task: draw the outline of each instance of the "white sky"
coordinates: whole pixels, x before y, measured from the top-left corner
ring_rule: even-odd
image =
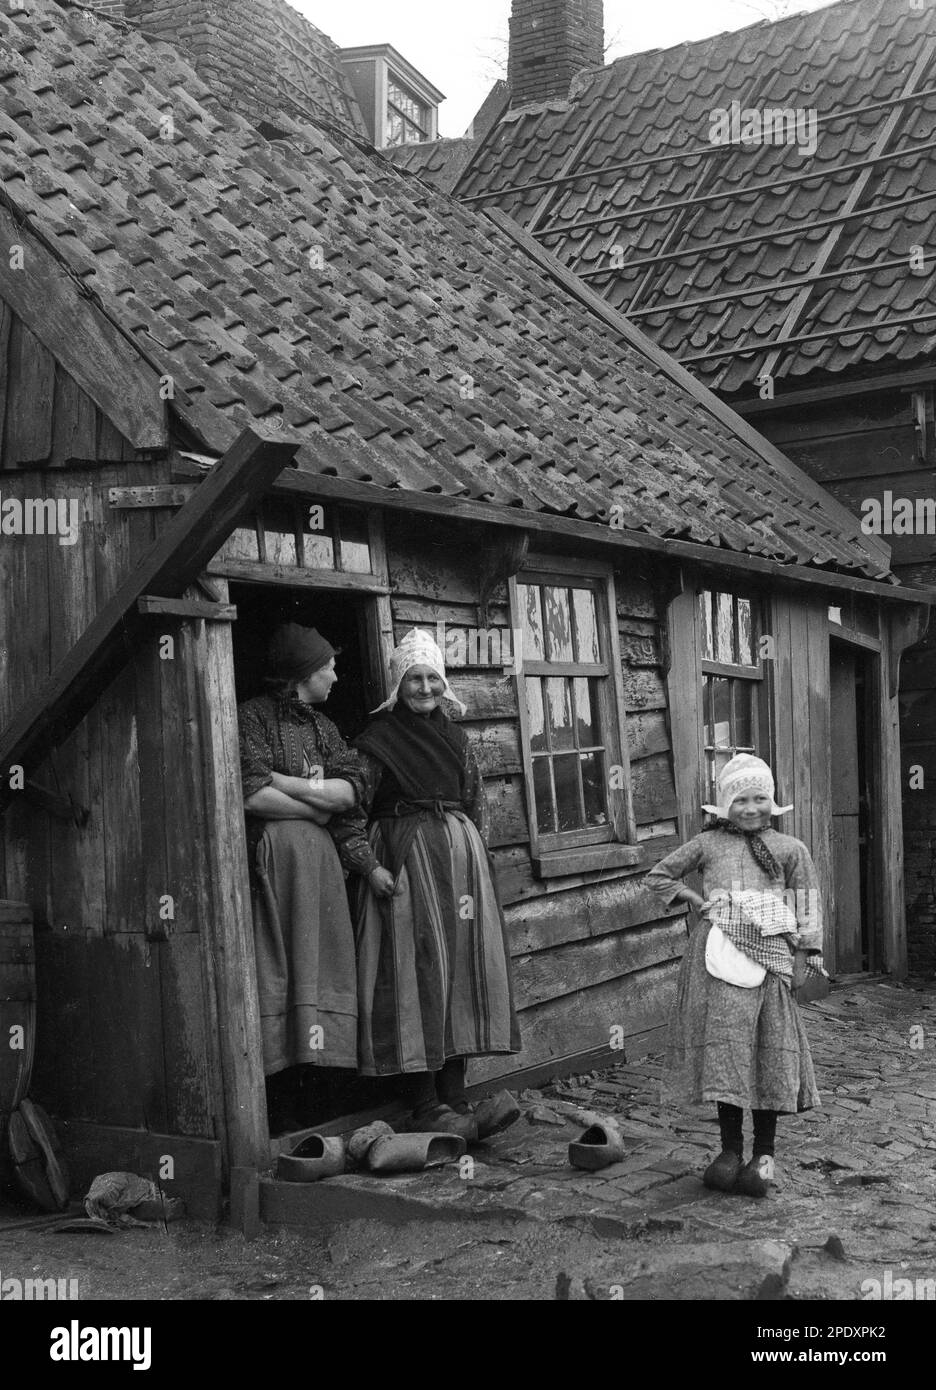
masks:
[[[292,4],[341,47],[389,42],[448,97],[440,109],[440,133],[445,136],[462,135],[495,80],[506,75],[507,37],[511,0],[369,0],[291,0]],[[669,46],[769,19],[824,7],[831,0],[605,0],[606,61],[631,53]]]

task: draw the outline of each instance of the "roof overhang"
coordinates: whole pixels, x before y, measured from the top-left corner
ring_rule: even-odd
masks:
[[[597,546],[610,553],[638,550],[679,561],[690,561],[700,566],[734,570],[750,577],[760,576],[774,584],[778,582],[872,595],[889,601],[936,605],[936,589],[918,589],[872,580],[858,574],[773,562],[761,557],[674,538],[659,538],[643,531],[619,529],[569,517],[453,497],[378,486],[316,473],[301,465],[281,475],[270,490],[275,493],[321,499],[330,499],[395,510],[447,517],[454,520],[517,528],[586,543],[591,554]],[[205,478],[207,467],[181,455],[173,470],[178,479]]]

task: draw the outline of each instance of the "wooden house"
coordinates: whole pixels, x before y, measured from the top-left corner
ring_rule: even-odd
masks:
[[[467,155],[463,141],[408,145],[394,153],[400,164],[479,210],[496,205],[786,453],[870,528],[881,522],[901,583],[927,587],[936,579],[933,244],[936,210],[936,12],[930,4],[895,4],[890,0],[847,0],[783,19],[601,65],[601,4],[559,0],[512,0],[511,107]],[[932,844],[936,828],[936,639],[931,635],[908,651],[901,674],[902,754],[893,774],[904,790],[906,892],[911,966],[927,973],[936,968],[936,880]],[[868,875],[876,793],[863,757],[841,772],[833,788],[836,903],[857,925],[841,963],[856,971],[879,969]],[[864,728],[867,689],[866,648],[838,640],[834,648],[837,718]]]
[[[58,1120],[78,1181],[103,1167],[159,1172],[202,1214],[249,1187],[269,1162],[237,735],[236,703],[254,693],[267,632],[282,615],[313,622],[344,649],[329,713],[350,737],[384,693],[387,649],[413,623],[438,630],[484,771],[525,1037],[521,1056],[472,1066],[474,1084],[508,1073],[519,1082],[642,1052],[665,1016],[687,932],[681,910],[663,911],[642,885],[646,869],[700,823],[700,802],[719,764],[737,748],[755,748],[775,765],[787,829],[806,840],[828,884],[836,851],[829,807],[840,769],[861,752],[874,799],[869,856],[876,959],[899,975],[905,967],[895,693],[900,655],[925,603],[890,574],[888,550],[812,480],[502,213],[479,214],[396,169],[338,126],[283,119],[274,142],[220,102],[174,47],[53,0],[0,16],[3,107],[0,146],[0,720],[0,895],[33,908],[39,1003],[32,1093]],[[830,963],[848,962],[853,921],[830,910]],[[845,716],[857,698],[842,650],[863,664],[862,725]]]

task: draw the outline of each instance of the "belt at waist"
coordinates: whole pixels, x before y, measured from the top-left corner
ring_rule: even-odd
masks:
[[[375,819],[394,818],[432,814],[441,819],[448,812],[463,811],[462,802],[428,798],[426,799],[402,799],[373,808],[372,813]]]

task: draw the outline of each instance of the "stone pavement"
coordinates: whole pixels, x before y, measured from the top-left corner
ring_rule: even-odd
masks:
[[[887,1297],[902,1297],[899,1279],[910,1280],[917,1297],[936,1297],[936,985],[905,988],[883,981],[836,989],[828,999],[804,1010],[824,1108],[778,1122],[777,1190],[763,1202],[706,1191],[699,1175],[720,1147],[714,1107],[692,1110],[662,1109],[657,1101],[660,1059],[649,1058],[522,1093],[525,1115],[511,1130],[472,1150],[470,1161],[420,1174],[389,1177],[351,1173],[303,1188],[304,1218],[313,1226],[354,1219],[547,1223],[620,1244],[610,1264],[597,1254],[581,1269],[561,1272],[558,1298],[868,1297],[877,1279]],[[614,1116],[626,1139],[624,1160],[593,1175],[569,1166],[567,1144],[600,1116]]]

